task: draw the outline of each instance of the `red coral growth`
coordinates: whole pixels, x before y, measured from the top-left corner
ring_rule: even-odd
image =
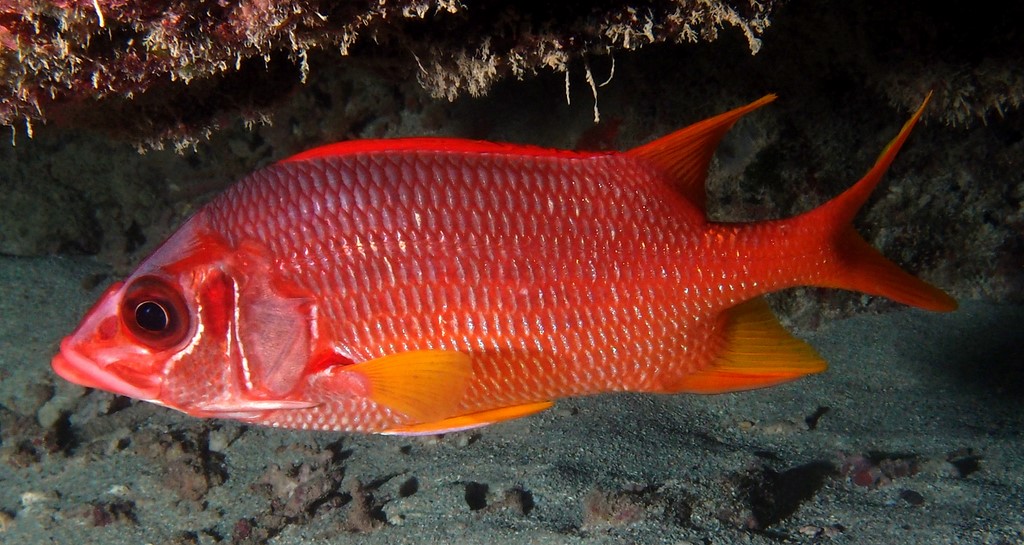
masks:
[[[839,474],[849,477],[852,483],[858,486],[870,488],[879,488],[889,486],[894,479],[908,476],[918,473],[918,464],[915,457],[887,457],[879,458],[856,454],[843,456]]]
[[[916,475],[920,473],[928,473],[955,478],[961,478],[978,470],[980,458],[970,448],[951,452],[943,456],[924,458],[914,455],[888,455],[876,453],[867,455],[859,454],[840,454],[840,474],[848,477],[853,484],[873,489],[889,486],[896,480]]]
[[[689,524],[692,510],[690,497],[660,485],[647,486],[630,486],[623,489],[609,492],[599,488],[592,489],[583,499],[583,527],[589,529],[606,529],[612,527],[625,526],[648,520],[659,521],[663,523],[682,526]]]

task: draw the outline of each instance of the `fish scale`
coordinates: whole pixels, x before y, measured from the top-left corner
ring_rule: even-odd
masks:
[[[340,352],[362,361],[404,349],[449,349],[482,353],[473,359],[477,377],[464,402],[465,410],[484,409],[495,403],[523,402],[554,389],[570,387],[576,393],[640,387],[649,381],[663,360],[641,341],[658,321],[669,319],[667,309],[677,299],[685,262],[675,257],[686,254],[699,261],[699,254],[670,245],[678,239],[695,239],[670,219],[680,215],[668,208],[687,205],[673,192],[632,193],[633,198],[615,206],[604,204],[624,193],[609,179],[611,171],[637,188],[657,183],[650,174],[615,156],[533,160],[526,166],[515,164],[516,156],[468,157],[461,153],[416,154],[393,157],[383,153],[348,159],[324,159],[321,164],[282,164],[241,183],[212,208],[209,222],[234,240],[262,237],[268,246],[285,239],[298,248],[273,247],[281,255],[303,254],[306,247],[322,248],[320,231],[344,241],[355,228],[364,247],[345,268],[339,260],[277,263],[297,283],[325,296],[317,302],[335,327],[320,335],[335,338]],[[625,383],[600,367],[611,348],[642,370]],[[523,372],[524,352],[558,363],[553,375]],[[324,214],[283,214],[281,208],[313,209],[313,199],[352,204],[350,209],[322,207]],[[403,251],[386,237],[385,224],[402,233],[418,222],[416,236]],[[550,242],[510,261],[493,250],[509,243],[522,250],[543,239]],[[647,226],[618,213],[623,209],[649,211]],[[388,281],[396,261],[417,263],[392,282]],[[513,219],[509,229],[486,218],[497,209]],[[570,329],[600,330],[601,335],[580,338],[566,334]],[[532,287],[522,295],[505,285],[506,280]],[[435,192],[436,179],[456,175],[460,176]],[[382,203],[387,195],[401,195],[403,206]],[[481,347],[504,349],[504,354],[483,354]],[[635,311],[631,318],[617,311],[622,305]],[[249,209],[245,223],[232,211]],[[446,301],[443,310],[427,304],[431,301]],[[519,396],[496,395],[501,391],[524,392]],[[612,344],[622,337],[634,343]],[[422,319],[436,314],[445,321]],[[277,180],[300,180],[304,183],[281,183]],[[688,369],[684,362],[676,362],[675,368]],[[546,207],[546,201],[568,204]],[[518,347],[505,340],[521,339]],[[552,386],[532,383],[547,379]]]
[[[851,220],[879,181],[922,111],[916,112],[862,180],[823,206],[793,218],[744,224],[710,223],[704,214],[706,172],[717,142],[742,115],[774,99],[769,96],[622,153],[584,153],[453,139],[406,139],[337,143],[305,152],[252,174],[203,207],[124,281],[107,290],[53,360],[54,370],[69,380],[165,405],[201,417],[222,417],[291,428],[420,434],[466,429],[539,412],[561,397],[616,391],[716,393],[769,386],[825,370],[825,363],[810,346],[786,333],[760,295],[800,284],[852,289],[932,310],[953,310],[956,301],[889,262],[854,232]]]

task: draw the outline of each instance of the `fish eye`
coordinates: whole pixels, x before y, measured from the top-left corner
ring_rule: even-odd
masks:
[[[150,332],[159,332],[165,330],[169,324],[170,318],[166,309],[160,302],[148,300],[139,303],[135,310],[135,320],[138,326]]]
[[[121,312],[122,320],[128,330],[141,342],[153,348],[162,349],[169,348],[183,341],[188,333],[189,327],[189,313],[179,290],[169,282],[161,278],[153,276],[143,276],[133,281],[126,290]]]

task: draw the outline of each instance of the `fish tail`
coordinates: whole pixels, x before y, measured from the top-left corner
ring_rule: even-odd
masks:
[[[915,113],[904,125],[900,132],[883,150],[875,164],[855,185],[824,205],[804,215],[805,221],[818,225],[832,225],[836,228],[830,235],[831,252],[835,257],[833,266],[815,285],[852,290],[885,297],[905,304],[933,311],[951,311],[956,309],[957,302],[946,293],[903,270],[866,242],[855,230],[852,224],[854,217],[871,195],[919,119],[930,98],[930,93]]]

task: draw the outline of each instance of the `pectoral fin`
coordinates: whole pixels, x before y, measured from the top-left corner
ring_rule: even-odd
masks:
[[[327,370],[339,387],[356,384],[366,391],[354,393],[365,395],[377,404],[407,416],[415,423],[431,422],[450,417],[456,413],[472,373],[472,363],[469,355],[456,351],[424,350],[405,352],[386,356],[361,363]],[[318,381],[321,386],[326,386],[325,381]]]
[[[721,346],[716,358],[707,369],[688,375],[674,385],[670,390],[674,392],[682,392],[712,394],[765,387],[796,379],[806,375],[824,371],[827,367],[825,362],[810,345],[792,336],[778,322],[763,298],[756,298],[725,311],[722,317],[723,325],[716,340]]]

